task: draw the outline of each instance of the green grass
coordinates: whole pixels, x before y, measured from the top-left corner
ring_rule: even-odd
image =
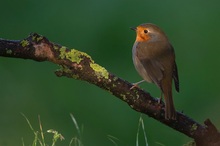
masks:
[[[80,129],[77,122],[75,118],[71,113],[70,115],[72,120],[77,131],[78,135],[78,137],[76,137],[72,138],[69,146],[71,146],[72,142],[74,145],[75,146],[83,146],[82,141],[82,135],[81,131],[84,131],[82,130],[84,129],[80,130]]]
[[[39,131],[35,130],[26,116],[22,113],[21,113],[23,117],[24,117],[26,121],[34,135],[34,139],[31,145],[32,146],[55,146],[58,140],[62,141],[62,140],[66,139],[62,136],[62,134],[55,130],[51,129],[50,129],[45,132],[43,131],[43,127],[41,123],[40,116],[38,116],[39,124]],[[81,139],[81,132],[78,125],[76,120],[72,114],[70,114],[72,120],[77,130],[78,136],[72,138],[70,142],[69,141],[69,146],[83,146]],[[47,134],[52,134],[53,136],[51,140],[51,144],[47,144],[45,141],[45,137],[49,135]],[[24,142],[24,140],[22,137],[22,146],[26,146]],[[29,143],[28,145],[30,145]]]
[[[57,131],[52,129],[46,130],[46,132],[44,132],[42,124],[40,118],[40,116],[38,116],[39,128],[38,130],[35,130],[26,116],[22,113],[21,113],[22,115],[25,119],[29,127],[34,135],[34,138],[32,144],[26,144],[24,143],[24,139],[22,139],[22,146],[30,145],[33,146],[54,146],[56,145],[58,140],[62,141],[63,140],[65,139],[63,135]],[[70,146],[83,146],[82,139],[82,133],[83,129],[80,129],[78,124],[73,114],[70,114],[70,116],[75,127],[77,132],[77,136],[74,137],[70,140],[69,145]],[[138,127],[136,137],[136,146],[140,146],[139,141],[141,132],[143,133],[142,136],[143,134],[142,140],[144,137],[145,146],[148,146],[147,137],[145,130],[144,122],[142,116],[140,116],[138,124]],[[112,142],[114,146],[119,146],[121,142],[120,139],[117,138],[111,135],[107,135],[107,138]],[[46,143],[46,140],[44,139],[49,139],[46,137],[50,136],[51,137],[50,133],[51,134],[53,135],[50,144]]]
[[[141,114],[139,120],[138,128],[136,136],[136,146],[139,146],[139,140],[140,128],[143,132],[144,139],[145,143],[145,146],[148,146],[147,137],[145,130],[144,122]]]

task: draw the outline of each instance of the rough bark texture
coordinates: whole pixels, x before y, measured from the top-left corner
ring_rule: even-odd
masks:
[[[71,78],[83,80],[95,85],[103,89],[108,91],[115,96],[125,102],[133,109],[139,112],[143,113],[180,132],[194,139],[197,146],[220,146],[220,134],[210,120],[206,120],[203,126],[182,113],[177,112],[177,120],[166,120],[164,117],[164,103],[158,103],[158,99],[153,97],[148,93],[137,87],[131,89],[132,84],[116,76],[109,72],[103,67],[95,63],[89,55],[83,52],[73,49],[69,49],[65,47],[49,41],[48,39],[36,33],[31,33],[26,39],[20,40],[10,40],[0,39],[0,56],[5,57],[29,59],[37,61],[48,61],[52,62],[61,66],[61,68],[55,72],[58,77],[65,76]]]

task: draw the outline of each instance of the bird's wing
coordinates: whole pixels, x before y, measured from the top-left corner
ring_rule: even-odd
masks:
[[[174,63],[173,76],[173,77],[175,85],[175,88],[178,93],[179,91],[179,83],[178,72],[176,62]]]
[[[164,68],[163,66],[158,60],[154,59],[141,59],[140,61],[146,71],[149,78],[160,88],[161,88],[161,80],[163,79],[164,73],[163,75]]]

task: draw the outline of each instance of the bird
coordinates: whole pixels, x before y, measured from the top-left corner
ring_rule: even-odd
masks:
[[[156,84],[156,86],[160,88],[161,92],[161,97],[163,93],[165,104],[165,119],[169,119],[176,120],[176,111],[174,105],[172,93],[172,80],[174,80],[175,86],[176,91],[179,92],[179,83],[178,72],[176,63],[175,58],[175,54],[174,49],[165,33],[159,27],[154,24],[150,23],[145,23],[135,27],[131,27],[132,30],[136,31],[136,39],[133,46],[132,51],[132,57],[134,65],[137,71],[144,81]],[[139,83],[143,81],[138,82]]]

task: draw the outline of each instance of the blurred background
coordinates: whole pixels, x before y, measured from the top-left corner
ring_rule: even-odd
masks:
[[[142,0],[137,1],[131,0],[124,1],[114,0],[109,1],[105,0],[82,1],[72,0],[61,1],[53,0],[23,0],[17,1],[9,0],[0,2],[0,38],[15,40],[26,38],[32,32],[36,32],[47,37],[51,41],[88,53],[97,63],[103,66],[112,73],[130,82],[136,82],[141,80],[134,67],[131,56],[131,51],[135,38],[135,33],[128,28],[147,22],[155,23],[165,31],[175,49],[180,81],[180,94],[173,91],[176,109],[183,112],[202,124],[207,117],[220,129],[219,105],[220,103],[219,80],[220,69],[219,65],[220,33],[220,17],[219,1],[194,0],[178,1],[172,0],[168,1]],[[117,139],[116,143],[120,146],[131,146],[135,145],[137,130],[140,114],[131,109],[128,105],[107,92],[86,82],[63,77],[59,78],[53,72],[60,67],[49,62],[40,63],[35,61],[0,57],[0,81],[1,85],[0,92],[0,146],[7,146],[22,145],[22,138],[26,146],[32,143],[34,136],[25,119],[21,114],[22,113],[28,118],[35,130],[39,130],[38,114],[40,116],[47,143],[50,144],[52,134],[47,134],[45,130],[54,129],[64,136],[65,140],[56,144],[60,146],[69,145],[71,139],[78,134],[70,116],[72,112],[82,130],[82,141],[85,146],[109,146],[116,145],[108,139],[109,134]],[[144,124],[149,146],[158,146],[183,145],[192,139],[162,124],[143,114]],[[160,96],[159,90],[154,84],[144,83],[140,86],[156,97]],[[142,134],[139,140],[140,145],[144,145]]]

